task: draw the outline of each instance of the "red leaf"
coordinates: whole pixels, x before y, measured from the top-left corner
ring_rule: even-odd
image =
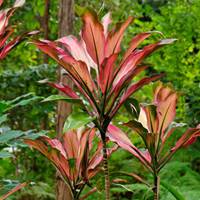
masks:
[[[162,77],[164,75],[162,74],[158,75],[155,75],[151,77],[146,77],[142,79],[136,83],[135,83],[130,86],[129,87],[126,92],[125,91],[121,98],[119,102],[114,108],[111,114],[111,117],[115,115],[115,114],[127,99],[134,93],[139,89],[145,85],[149,84],[149,83],[158,79]]]
[[[34,44],[36,44],[38,48],[47,54],[55,60],[61,65],[65,68],[70,75],[74,82],[78,87],[80,87],[79,85],[80,83],[82,87],[88,87],[90,91],[92,91],[94,87],[94,84],[92,80],[89,72],[87,67],[85,63],[81,61],[77,61],[66,52],[60,48],[56,46],[57,45],[53,42],[47,41],[48,40],[42,41],[36,40],[35,39]]]
[[[12,189],[6,194],[1,197],[0,196],[0,200],[3,200],[7,198],[14,193],[27,185],[25,182],[23,183],[18,185]]]
[[[130,16],[126,21],[122,23],[117,25],[111,32],[109,32],[106,42],[105,49],[105,55],[106,57],[110,57],[110,55],[117,53],[119,53],[120,49],[120,45],[123,38],[124,32],[128,26],[133,20],[132,16],[131,18]]]
[[[157,129],[156,132],[164,134],[164,132],[166,129],[171,123],[174,120],[176,113],[177,96],[176,92],[171,89],[168,87],[163,87],[162,85],[157,87],[154,96],[154,104],[156,105],[157,109],[157,116],[159,123],[158,131]]]
[[[91,12],[88,11],[87,10],[83,16],[83,22],[82,37],[85,42],[87,51],[91,57],[99,67],[100,65],[104,59],[104,51],[105,41],[104,32],[102,24],[98,21],[98,19],[97,15]]]
[[[109,58],[105,58],[105,59],[101,66],[100,71],[99,79],[99,83],[102,93],[105,94],[107,89],[110,87],[111,81],[113,77],[114,65],[115,62],[118,56],[118,54],[112,54]]]
[[[34,32],[29,32],[25,33],[20,36],[18,36],[14,38],[3,47],[0,52],[0,59],[6,58],[4,57],[7,56],[8,53],[15,47],[23,41],[28,37],[34,35],[38,33],[38,31],[32,31]],[[1,45],[5,44],[6,41],[4,40],[9,38],[8,37],[13,33],[11,32],[2,40],[1,41]]]
[[[121,131],[120,129],[113,125],[109,125],[108,130],[108,132],[106,134],[110,141],[112,141],[116,143],[122,148],[128,151],[136,157],[143,163],[146,165],[146,163],[149,163],[149,165],[151,161],[150,159],[149,161],[150,157],[146,155],[134,146],[126,135],[126,134]]]
[[[200,136],[200,129],[198,128],[189,128],[181,137],[176,143],[174,147],[170,150],[173,152],[177,151],[179,148],[188,146],[189,145],[193,143],[194,141],[195,143],[196,137]]]
[[[74,158],[77,159],[78,155],[78,150],[79,146],[78,137],[75,131],[69,131],[63,135],[63,145],[67,155],[68,159]]]
[[[9,28],[4,32],[5,33],[1,35],[0,40],[0,48],[2,48],[5,44],[5,43],[10,36],[11,36],[14,31],[14,29],[10,28]]]
[[[127,51],[126,51],[124,56],[122,62],[128,58],[128,57],[138,46],[138,45],[151,35],[151,32],[143,32],[145,33],[141,33],[135,36],[132,40]]]
[[[44,136],[43,139],[45,141],[54,149],[57,149],[61,154],[62,155],[66,158],[67,158],[67,156],[64,148],[63,147],[61,142],[57,139],[51,139],[49,138]]]
[[[64,84],[60,83],[56,83],[48,82],[49,85],[61,91],[67,95],[68,96],[75,99],[79,99],[79,96],[68,86]]]

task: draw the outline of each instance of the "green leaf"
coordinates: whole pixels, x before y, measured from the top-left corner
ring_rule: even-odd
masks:
[[[0,117],[0,125],[7,120],[7,115],[6,114],[1,116]]]
[[[32,95],[34,95],[34,93],[29,93],[22,95],[10,101],[9,100],[9,104],[15,104],[20,101],[20,100],[28,97]]]
[[[26,135],[21,138],[25,139],[30,139],[34,140],[38,138],[47,134],[49,132],[44,130],[43,131],[37,132],[38,133],[32,132],[26,133]]]
[[[75,12],[78,16],[82,16],[88,9],[87,7],[83,7],[77,4],[75,4]]]
[[[10,141],[11,140],[18,138],[23,135],[24,135],[24,132],[20,131],[10,130],[12,131],[9,131],[0,135],[0,145],[2,143],[6,143]]]
[[[64,125],[64,127],[63,131],[65,132],[72,129],[76,129],[81,127],[89,123],[94,120],[92,117],[91,117],[85,112],[78,110],[80,111],[75,111],[70,115],[69,116],[66,121]]]
[[[177,191],[177,189],[171,185],[170,185],[167,183],[163,181],[161,181],[161,185],[171,193],[176,199],[177,200],[186,200],[183,195],[178,192],[180,191]]]
[[[34,101],[43,99],[43,97],[35,96],[34,97],[27,99],[22,100],[16,104],[12,106],[12,108],[18,106],[24,106],[29,104],[33,102]]]
[[[6,151],[0,151],[0,159],[3,158],[8,158],[14,156],[12,154]]]
[[[10,106],[9,102],[5,101],[0,101],[0,114],[5,112],[8,108]]]
[[[146,141],[146,137],[148,133],[148,130],[146,128],[145,129],[141,123],[135,120],[132,120],[126,123],[124,123],[124,125],[130,128],[136,132],[142,137],[144,141]]]
[[[69,103],[81,103],[81,100],[79,99],[74,99],[70,98],[60,95],[52,95],[48,97],[41,101],[43,102],[56,101],[61,100],[65,101]]]
[[[140,112],[140,107],[139,103],[136,99],[132,98],[129,98],[129,100],[128,98],[124,104],[125,107],[128,113],[130,113],[133,118],[134,119],[138,119]]]

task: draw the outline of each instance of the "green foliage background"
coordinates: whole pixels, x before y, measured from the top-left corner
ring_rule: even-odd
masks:
[[[111,10],[114,23],[124,19],[131,15],[135,16],[134,24],[128,29],[124,38],[122,50],[126,49],[131,38],[136,34],[141,32],[157,30],[162,32],[165,37],[178,39],[176,43],[164,48],[151,56],[146,62],[152,67],[145,73],[150,74],[157,72],[165,72],[166,76],[161,81],[172,84],[180,93],[176,122],[185,122],[189,126],[196,126],[200,120],[200,11],[200,4],[199,0],[109,0],[102,1],[94,0],[89,1],[81,0],[74,0],[77,5],[90,7],[96,10],[100,17]],[[23,43],[14,50],[5,60],[0,63],[0,99],[8,100],[29,92],[33,92],[39,96],[47,96],[57,92],[46,86],[42,85],[38,83],[39,80],[47,78],[54,81],[57,77],[55,62],[49,60],[49,64],[43,65],[43,55],[31,44]],[[10,198],[18,200],[29,199],[40,200],[51,199],[55,198],[54,188],[55,178],[55,171],[45,158],[35,151],[30,150],[26,147],[22,147],[15,151],[13,158],[0,159],[0,179],[7,179],[32,182],[28,188]],[[175,156],[170,164],[163,169],[162,178],[167,184],[172,186],[183,195],[186,200],[196,200],[200,199],[200,143],[198,142],[189,149],[182,150]],[[109,162],[112,179],[117,178],[121,178],[129,180],[125,187],[119,184],[113,185],[112,190],[113,199],[132,199],[137,200],[152,199],[152,194],[150,189],[129,177],[124,177],[117,172],[124,171],[137,173],[151,182],[152,178],[140,164],[129,154],[121,150],[114,154]],[[11,128],[25,131],[31,129],[39,130],[44,129],[50,131],[50,134],[55,135],[55,103],[43,104],[36,102],[30,105],[14,109],[9,112],[7,123],[3,125]],[[37,29],[41,30],[40,38],[44,37],[37,17],[44,14],[44,1],[40,0],[27,0],[26,4],[23,8],[19,9],[12,19],[12,23],[17,24],[17,33]],[[56,39],[58,26],[57,16],[58,6],[58,0],[51,1],[50,18],[50,39]],[[153,85],[149,85],[135,95],[141,102],[149,101],[151,97]],[[91,183],[99,188],[100,192],[93,195],[87,199],[102,199],[103,180],[100,173]],[[175,199],[171,193],[162,185],[161,190],[162,200],[171,200]],[[74,25],[74,34],[78,35],[81,26],[80,19],[76,14]],[[123,108],[116,118],[116,124],[120,121],[127,121],[129,116],[124,114]],[[142,147],[141,142],[137,136],[129,134],[135,144]],[[155,34],[143,44],[157,40],[161,36]]]

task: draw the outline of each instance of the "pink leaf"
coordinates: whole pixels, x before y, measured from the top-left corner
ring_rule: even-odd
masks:
[[[105,38],[107,38],[108,32],[108,27],[109,25],[112,21],[110,12],[106,14],[102,19],[102,23],[103,25]]]
[[[151,162],[150,157],[146,154],[145,154],[138,149],[134,146],[126,135],[126,134],[121,131],[120,129],[113,125],[109,125],[108,130],[108,132],[106,134],[110,141],[112,141],[116,143],[122,148],[128,151],[136,157],[143,163],[149,163]]]
[[[57,40],[59,42],[63,44],[71,54],[72,55],[74,59],[79,60],[85,62],[88,67],[89,72],[91,67],[95,69],[97,68],[96,64],[91,58],[86,49],[86,48],[85,44],[83,40],[79,41],[74,36],[70,35],[71,36],[64,37]]]

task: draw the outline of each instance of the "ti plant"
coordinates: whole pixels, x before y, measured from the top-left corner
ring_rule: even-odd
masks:
[[[0,60],[4,59],[11,50],[15,47],[27,37],[33,35],[37,33],[37,31],[27,32],[22,34],[22,35],[11,38],[11,36],[14,32],[15,31],[14,27],[10,26],[9,24],[9,20],[10,18],[14,13],[17,8],[23,6],[23,5],[25,2],[25,0],[16,0],[13,6],[14,7],[4,9],[4,8],[0,10]],[[5,0],[0,0],[0,7],[3,5],[4,1]]]
[[[172,142],[170,137],[174,132],[176,128],[173,125],[173,121],[175,117],[176,111],[177,97],[177,93],[167,86],[166,87],[161,84],[155,89],[154,98],[152,104],[146,105],[141,106],[140,112],[134,100],[129,105],[130,110],[132,109],[134,117],[136,113],[139,113],[138,118],[130,121],[124,124],[140,135],[144,143],[146,150],[142,152],[133,145],[127,137],[122,131],[118,130],[125,139],[121,140],[121,144],[119,144],[119,138],[114,138],[110,140],[117,142],[122,148],[127,150],[137,157],[148,170],[153,174],[154,180],[153,193],[154,191],[154,200],[159,200],[159,184],[160,186],[159,174],[160,170],[165,166],[176,152],[178,150],[182,147],[185,147],[193,143],[200,134],[200,127],[198,126],[195,128],[190,128],[173,144],[169,147],[171,142]],[[112,129],[110,131],[114,132]]]
[[[107,129],[111,121],[124,102],[135,92],[143,86],[162,77],[162,74],[149,77],[144,77],[138,81],[132,81],[132,79],[147,68],[147,66],[142,64],[142,60],[157,49],[167,44],[174,42],[174,39],[164,39],[152,44],[146,46],[141,49],[137,49],[140,44],[147,38],[151,36],[152,32],[141,33],[135,36],[131,41],[129,47],[121,59],[120,55],[120,48],[124,33],[126,29],[132,22],[134,18],[130,17],[125,21],[117,24],[114,28],[109,31],[110,27],[108,27],[111,22],[110,14],[109,13],[103,17],[102,22],[100,22],[96,13],[92,11],[85,10],[82,16],[83,26],[80,35],[80,40],[71,35],[59,39],[55,41],[41,40],[34,40],[33,42],[38,48],[51,57],[66,70],[66,74],[76,87],[73,89],[62,83],[48,83],[65,94],[72,99],[67,99],[71,102],[81,102],[86,112],[95,120],[93,121],[100,132],[103,145],[104,159],[105,189],[106,195],[106,199],[110,199],[109,191],[110,189],[110,185],[106,146],[106,135]]]
[[[35,140],[26,139],[25,143],[34,148],[38,150],[50,160],[60,173],[62,177],[66,184],[70,187],[71,191],[72,199],[77,200],[80,198],[81,193],[87,183],[89,186],[89,180],[98,172],[102,169],[98,166],[103,162],[102,145],[103,145],[101,141],[98,142],[96,151],[94,152],[93,142],[92,142],[95,136],[95,129],[83,129],[85,130],[78,129],[77,131],[73,130],[69,131],[62,135],[62,139],[52,139],[48,137],[44,136]],[[107,152],[109,157],[113,151],[117,150],[118,146],[114,144]]]

